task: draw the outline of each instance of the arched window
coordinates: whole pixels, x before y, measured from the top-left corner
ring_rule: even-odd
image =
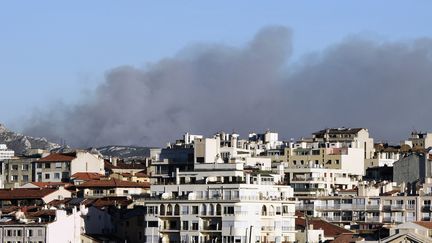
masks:
[[[217,204],[216,209],[216,215],[221,215],[222,209],[220,204]]]
[[[167,209],[167,215],[172,215],[173,211],[172,205],[170,204],[168,204]]]
[[[262,216],[266,216],[267,214],[267,208],[264,204],[262,207],[262,211],[261,214]]]
[[[180,207],[177,203],[174,207],[174,215],[179,215],[180,213]]]
[[[160,207],[160,215],[165,215],[166,211],[165,213],[165,207],[163,203]]]

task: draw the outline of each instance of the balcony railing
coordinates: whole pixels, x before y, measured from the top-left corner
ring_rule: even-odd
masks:
[[[392,205],[391,206],[391,210],[403,210],[404,209],[404,205],[402,204],[394,204]]]

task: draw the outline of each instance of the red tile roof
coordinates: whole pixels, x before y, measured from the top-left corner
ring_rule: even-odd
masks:
[[[147,183],[140,183],[136,182],[126,181],[115,179],[112,179],[108,180],[93,180],[82,183],[84,184],[77,185],[77,188],[114,188],[119,187],[126,188],[124,187],[131,188],[149,188],[151,184]]]
[[[69,178],[76,180],[82,180],[86,181],[91,180],[97,180],[101,178],[102,176],[101,174],[97,173],[81,172],[79,172],[74,174]]]
[[[360,237],[355,236],[353,233],[343,233],[335,238],[335,239],[329,242],[334,243],[352,243],[360,241],[363,241],[364,239]]]
[[[35,162],[69,162],[76,158],[77,157],[70,154],[65,154],[53,153]]]
[[[432,229],[432,222],[430,221],[418,221],[414,222],[414,223],[429,229]]]
[[[321,228],[324,232],[325,237],[334,237],[334,238],[339,235],[348,233],[352,233],[351,231],[347,230],[336,225],[330,223],[326,221],[319,219],[309,219],[308,222],[309,225],[313,225],[313,229],[317,230]],[[297,229],[304,229],[305,227],[305,219],[299,217],[295,219],[296,230]]]
[[[72,185],[70,183],[58,182],[29,182],[32,184],[40,188],[59,188],[57,187],[62,186],[66,188]]]
[[[17,188],[13,189],[0,189],[0,200],[4,200],[25,199],[41,199],[46,196],[56,191],[57,191],[57,189],[49,188],[45,188],[41,189],[37,188],[36,189],[22,188]]]

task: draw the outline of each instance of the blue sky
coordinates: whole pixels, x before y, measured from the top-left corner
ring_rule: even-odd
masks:
[[[370,38],[386,40],[405,40],[432,36],[431,19],[432,1],[426,1],[372,1],[314,1],[220,1],[75,1],[66,3],[57,1],[32,1],[23,3],[19,1],[0,2],[0,69],[1,95],[0,122],[12,128],[18,128],[20,119],[37,110],[59,102],[74,103],[103,81],[104,73],[111,68],[123,65],[131,65],[142,67],[149,63],[174,55],[184,47],[196,43],[220,43],[237,46],[244,45],[262,26],[275,25],[289,26],[293,31],[294,60],[308,53],[318,51],[351,35],[364,35]]]

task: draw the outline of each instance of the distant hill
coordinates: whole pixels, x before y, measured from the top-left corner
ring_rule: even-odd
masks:
[[[27,150],[32,149],[42,149],[50,151],[54,149],[59,149],[57,148],[62,147],[58,144],[50,142],[45,138],[37,138],[28,136],[8,130],[4,125],[0,124],[0,144],[6,144],[8,148],[14,150],[16,154],[25,154]]]
[[[110,146],[106,146],[98,148],[97,149],[102,155],[107,157],[111,156],[114,157],[118,157],[127,160],[142,159],[150,156],[150,149],[149,147],[129,146],[121,146],[114,145]]]

